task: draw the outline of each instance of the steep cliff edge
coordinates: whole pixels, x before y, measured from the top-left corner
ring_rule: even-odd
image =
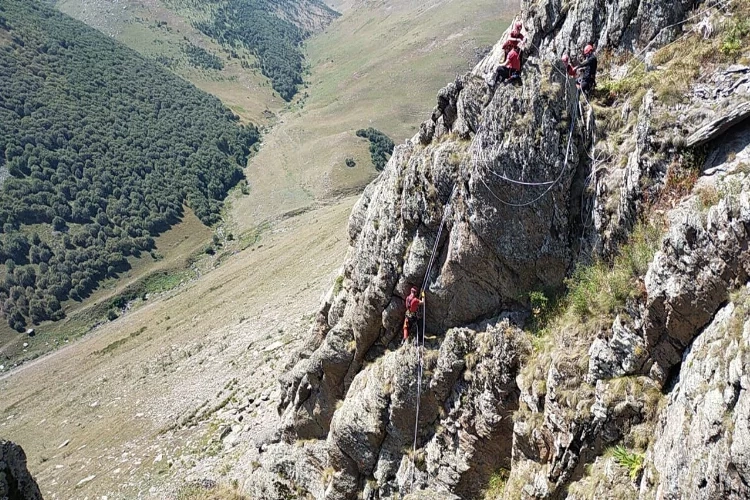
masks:
[[[676,76],[672,61],[644,73],[642,59],[629,60],[633,52],[653,58],[691,38],[697,24],[749,13],[692,1],[576,1],[524,1],[522,16],[530,38],[521,83],[489,88],[483,77],[499,65],[500,44],[471,72],[458,78],[438,94],[438,106],[413,139],[397,148],[385,171],[366,190],[349,219],[350,250],[339,277],[321,306],[308,346],[281,382],[280,431],[260,442],[262,470],[255,491],[267,497],[306,492],[317,498],[392,498],[407,494],[477,499],[491,482],[505,498],[632,498],[684,494],[691,486],[677,474],[696,467],[675,449],[677,443],[705,427],[672,429],[669,414],[688,413],[700,397],[715,396],[677,383],[685,352],[704,331],[709,345],[724,306],[734,319],[745,306],[728,307],[728,290],[745,285],[750,274],[747,156],[750,133],[740,124],[747,115],[741,108],[750,95],[749,68],[715,64],[678,98],[647,78]],[[611,92],[590,102],[581,97],[557,60],[591,41],[597,46]],[[426,283],[426,338],[423,346],[399,345],[404,298],[410,286]],[[727,459],[731,439],[719,443],[707,466],[716,471],[730,462],[736,473],[734,482],[706,481],[706,494],[743,495],[746,445]],[[713,386],[730,379],[716,411],[732,412],[743,400],[743,372],[736,362],[726,375],[714,374]],[[545,313],[547,296],[567,288],[583,295],[562,300],[558,315]],[[601,273],[600,289],[580,290],[588,268]],[[609,277],[625,259],[628,273],[615,291]],[[611,304],[586,303],[586,293],[613,297]],[[675,456],[667,464],[650,462],[656,450]],[[633,231],[651,233],[639,247],[629,243]],[[623,481],[616,468],[631,462],[632,479]],[[734,350],[742,354],[742,334],[735,334]],[[742,419],[731,417],[717,436]],[[653,235],[665,228],[663,241]],[[607,451],[621,445],[616,456]]]

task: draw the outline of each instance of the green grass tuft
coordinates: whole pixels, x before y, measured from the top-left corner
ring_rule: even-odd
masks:
[[[489,500],[499,499],[502,498],[509,475],[509,469],[501,468],[491,475],[485,492],[484,499]]]
[[[338,275],[334,283],[333,293],[335,297],[343,288],[344,275],[343,277],[343,275]]]
[[[640,297],[645,292],[641,279],[646,272],[660,242],[661,228],[655,225],[648,225],[641,223],[636,226],[628,243],[622,246],[619,253],[613,260],[611,265],[603,261],[598,261],[590,265],[577,267],[572,276],[566,281],[569,291],[567,299],[568,309],[575,315],[582,319],[589,317],[612,317],[622,309],[628,299]]]
[[[643,454],[629,451],[620,444],[613,449],[612,453],[613,457],[618,464],[628,469],[630,480],[635,481],[643,467],[644,458]]]

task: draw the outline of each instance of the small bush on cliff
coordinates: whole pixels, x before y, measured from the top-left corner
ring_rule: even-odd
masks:
[[[338,295],[338,294],[343,288],[344,277],[343,275],[339,275],[335,280],[334,284],[333,293],[334,296]]]
[[[750,20],[740,17],[731,21],[724,35],[721,46],[721,53],[733,59],[738,57],[742,52],[743,44],[743,40],[747,38],[750,34]]]
[[[743,330],[745,321],[750,315],[750,291],[747,287],[743,287],[738,290],[730,294],[730,299],[735,307],[735,312],[730,320],[728,327],[728,332],[736,337],[741,337]]]
[[[492,474],[489,480],[487,488],[485,492],[484,500],[493,500],[502,498],[509,475],[509,470],[502,468]]]

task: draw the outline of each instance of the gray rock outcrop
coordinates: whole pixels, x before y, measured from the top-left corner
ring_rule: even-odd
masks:
[[[42,495],[36,482],[27,469],[27,465],[26,456],[23,449],[18,445],[9,441],[0,439],[0,499],[17,500],[42,500]]]
[[[656,491],[657,498],[694,500],[723,499],[741,499],[750,497],[750,380],[748,352],[750,354],[750,290],[745,289],[731,302],[720,310],[685,354],[678,382],[669,395],[667,407],[660,417],[661,432],[655,442],[646,467],[647,472],[643,486]]]
[[[574,83],[566,77],[557,59],[589,42],[618,54],[658,47],[675,38],[695,1],[610,0],[603,3],[551,1],[525,2],[523,18],[531,39],[521,82],[490,88],[484,79],[499,64],[500,44],[475,69],[440,90],[434,112],[412,139],[397,147],[385,170],[365,191],[352,213],[348,230],[350,249],[340,275],[321,307],[307,346],[281,381],[279,442],[269,444],[264,467],[319,499],[422,497],[429,494],[479,498],[490,477],[504,470],[504,498],[650,498],[656,491],[672,496],[693,487],[716,493],[742,495],[745,445],[727,459],[732,440],[720,434],[717,455],[706,464],[688,463],[675,447],[711,427],[716,411],[732,411],[742,395],[743,374],[710,375],[733,386],[703,412],[694,428],[672,430],[669,415],[688,414],[701,398],[672,386],[676,371],[685,365],[684,351],[709,340],[728,291],[750,280],[750,205],[748,177],[737,160],[718,159],[715,133],[705,171],[693,193],[680,195],[682,201],[663,210],[669,227],[645,276],[639,276],[643,294],[632,294],[625,306],[599,323],[563,325],[538,347],[520,328],[529,311],[529,291],[561,289],[576,264],[598,258],[613,259],[652,197],[664,191],[671,156],[683,151],[689,134],[712,122],[709,110],[739,102],[745,97],[742,71],[716,76],[717,94],[695,93],[684,107],[685,121],[670,128],[660,123],[667,107],[654,92],[641,93],[637,101],[622,104],[623,121],[629,121],[624,146],[600,162],[593,114],[580,113]],[[400,345],[400,330],[408,288],[426,283],[426,345]],[[696,483],[678,478],[681,471],[716,470],[723,466],[737,468],[734,478]],[[627,466],[607,451],[621,445],[649,451],[645,468],[634,451]],[[732,154],[744,159],[750,133],[740,126]],[[656,465],[648,461],[656,451],[673,461]],[[286,456],[283,450],[297,440],[305,449]],[[699,192],[703,183],[717,194],[714,201]],[[672,394],[665,410],[662,393]]]
[[[359,373],[352,383],[349,395],[334,415],[327,441],[331,466],[337,471],[326,491],[326,498],[352,498],[361,490],[365,498],[387,498],[403,492],[426,489],[468,497],[477,496],[489,476],[499,468],[510,467],[512,415],[518,406],[518,392],[514,379],[520,360],[528,349],[524,334],[505,320],[449,330],[439,349],[424,348],[420,392],[417,392],[419,353],[413,345],[391,352],[376,360],[370,368]],[[415,410],[419,395],[418,424]]]
[[[597,460],[606,450],[624,441],[648,444],[647,434],[675,437],[652,447],[653,457],[664,457],[668,447],[677,462],[669,466],[673,479],[659,483],[659,474],[643,475],[640,498],[662,491],[666,498],[685,498],[685,492],[696,491],[694,498],[742,498],[741,474],[725,483],[715,478],[709,489],[707,477],[700,475],[709,467],[717,469],[732,462],[733,456],[708,446],[705,429],[716,428],[715,414],[731,414],[739,388],[718,391],[722,397],[712,402],[702,398],[703,410],[694,412],[695,424],[684,429],[671,406],[657,419],[662,390],[670,392],[670,406],[680,395],[685,368],[692,378],[690,385],[700,385],[701,398],[709,392],[715,370],[732,360],[736,369],[741,350],[723,352],[704,345],[721,332],[728,313],[719,312],[731,291],[742,287],[750,280],[748,246],[750,242],[750,178],[742,166],[750,156],[750,128],[739,128],[716,146],[717,150],[730,146],[734,159],[709,167],[722,169],[724,175],[704,177],[696,189],[716,189],[718,199],[709,207],[700,202],[700,192],[685,199],[668,214],[669,228],[645,276],[645,301],[632,305],[627,313],[617,317],[606,336],[559,335],[563,349],[553,349],[548,358],[535,359],[535,363],[549,362],[550,368],[537,373],[526,370],[519,378],[523,408],[515,417],[513,462],[506,498],[564,498],[572,482],[580,491],[608,483],[583,473],[582,464]],[[566,355],[565,348],[581,353],[587,344],[589,357],[581,367]],[[733,441],[726,427],[719,427],[710,438]],[[692,440],[696,459],[684,453],[681,439]],[[705,359],[707,368],[693,373],[694,359]],[[677,478],[689,468],[696,484]],[[681,369],[677,388],[669,387],[676,369]],[[744,308],[732,321],[744,323],[748,312]],[[654,465],[661,473],[663,463],[654,458]],[[725,400],[729,401],[719,409],[710,407]],[[541,389],[534,385],[547,374]],[[746,451],[746,445],[738,443],[736,450]],[[686,349],[697,354],[684,357]],[[730,342],[726,334],[721,342]]]

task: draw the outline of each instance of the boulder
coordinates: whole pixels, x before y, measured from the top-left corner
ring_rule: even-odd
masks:
[[[0,440],[0,499],[19,500],[40,500],[43,498],[37,483],[31,475],[27,468],[27,460],[24,450],[18,445],[12,442],[4,440]]]

